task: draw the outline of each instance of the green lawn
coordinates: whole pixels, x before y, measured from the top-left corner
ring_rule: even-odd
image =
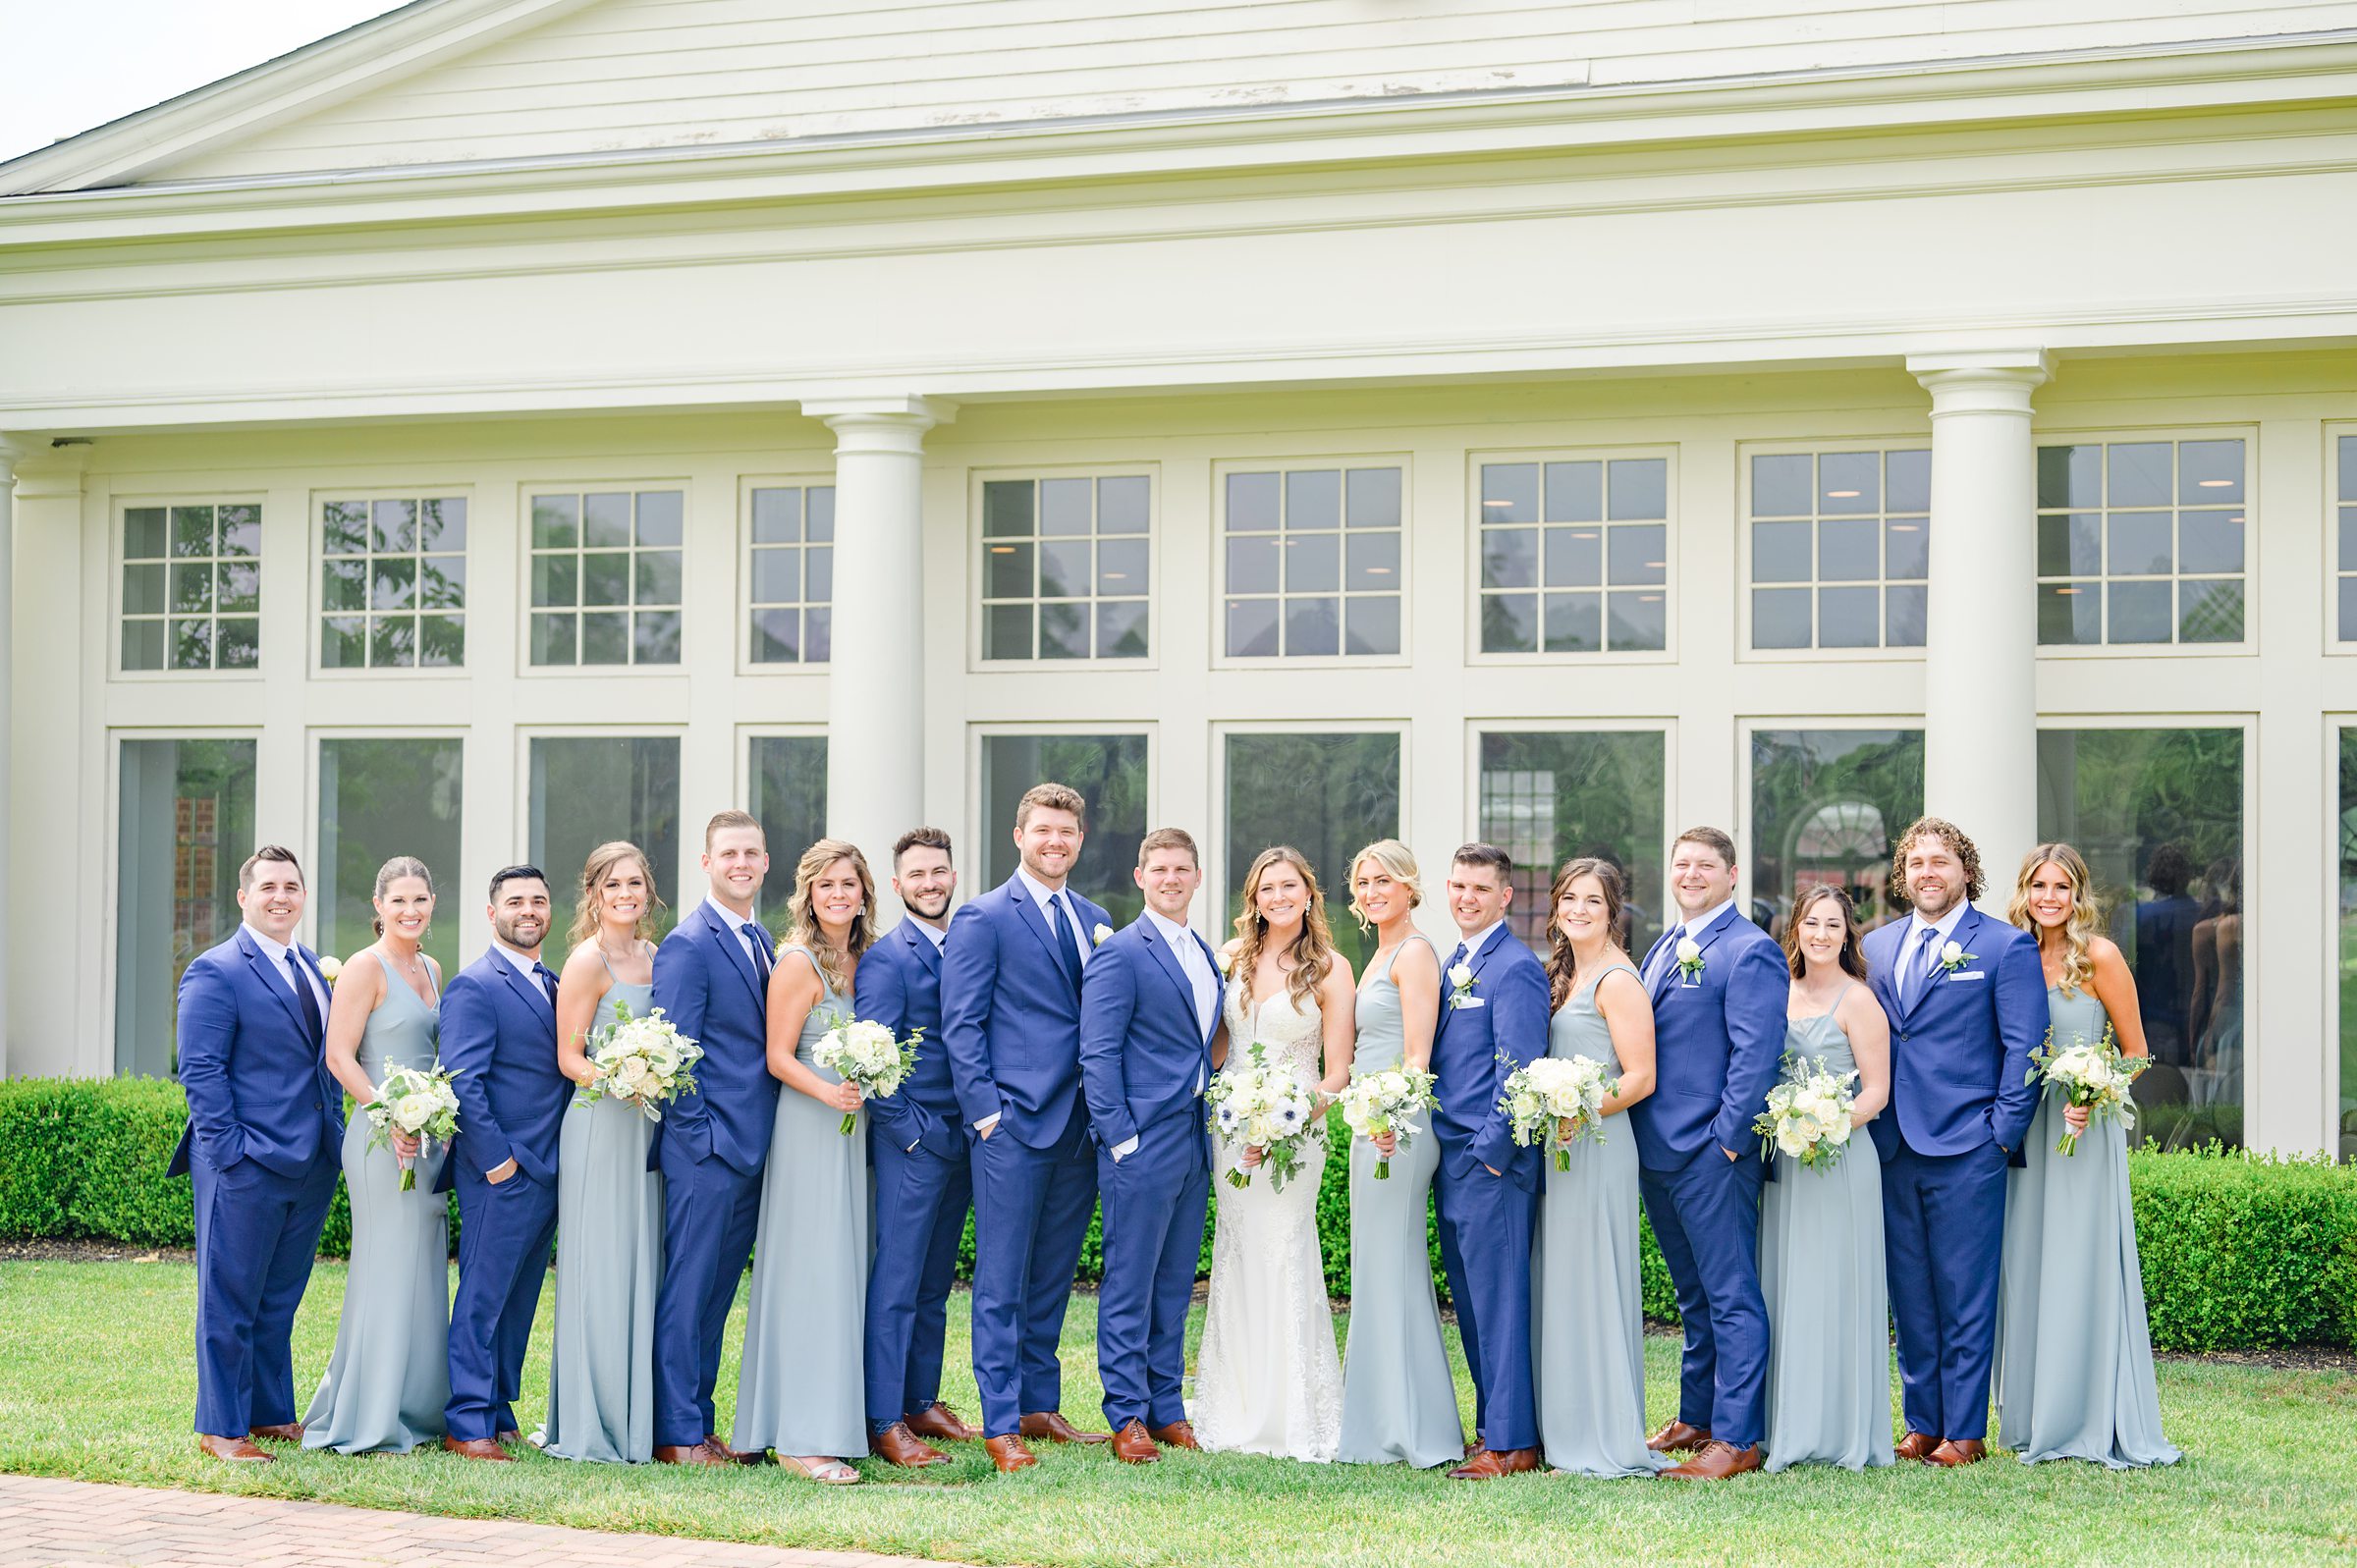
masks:
[[[2074,1463],[2025,1469],[2004,1458],[1953,1475],[1912,1466],[1860,1476],[1810,1470],[1700,1488],[1648,1481],[1595,1483],[1537,1476],[1472,1487],[1396,1468],[1313,1466],[1258,1458],[1183,1456],[1132,1471],[1100,1450],[1045,1450],[1039,1469],[1013,1480],[995,1477],[978,1445],[960,1445],[957,1464],[914,1477],[867,1463],[865,1486],[825,1489],[772,1469],[721,1473],[568,1464],[536,1455],[497,1468],[433,1454],[359,1461],[301,1454],[264,1469],[231,1469],[198,1458],[190,1432],[193,1271],[184,1264],[0,1264],[0,1470],[795,1545],[1037,1565],[1463,1565],[1541,1568],[1588,1560],[1858,1563],[2211,1561],[2349,1562],[2357,1542],[2357,1374],[2172,1361],[2160,1368],[2165,1419],[2188,1460],[2169,1471],[2116,1474]],[[297,1329],[298,1378],[314,1376],[329,1352],[344,1271],[322,1264]],[[1066,1327],[1067,1413],[1094,1419],[1093,1299],[1079,1297]],[[1674,1403],[1674,1341],[1648,1341],[1651,1419],[1666,1419]],[[976,1409],[958,1312],[948,1398],[971,1418]],[[546,1373],[547,1296],[521,1413],[536,1415]],[[736,1369],[724,1366],[722,1426]]]

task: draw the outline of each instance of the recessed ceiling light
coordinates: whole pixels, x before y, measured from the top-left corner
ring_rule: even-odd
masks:
[[[2227,478],[2198,480],[2199,486],[2205,488],[2225,488],[2232,487],[2237,481]]]
[[[1854,490],[1836,490],[1825,492],[1829,499],[1854,499],[1860,497],[1861,491]]]
[[[990,547],[991,554],[1014,554],[1016,547],[1008,545]]]

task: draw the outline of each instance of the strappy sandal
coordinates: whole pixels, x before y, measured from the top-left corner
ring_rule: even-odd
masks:
[[[858,1472],[850,1465],[838,1459],[819,1456],[808,1457],[781,1454],[777,1456],[779,1465],[794,1468],[808,1480],[821,1485],[839,1486],[856,1484],[860,1479]]]

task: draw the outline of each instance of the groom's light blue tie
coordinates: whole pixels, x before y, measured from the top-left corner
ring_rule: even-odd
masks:
[[[1928,980],[1932,947],[1939,935],[1936,928],[1928,926],[1922,932],[1916,950],[1902,973],[1905,989],[1901,999],[1903,1005],[1911,1010],[1920,999]]]

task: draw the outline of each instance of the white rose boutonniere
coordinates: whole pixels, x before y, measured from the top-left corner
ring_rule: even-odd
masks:
[[[1701,945],[1692,936],[1681,936],[1676,943],[1675,951],[1676,967],[1688,983],[1698,981],[1706,966]]]
[[[1221,975],[1231,976],[1233,963],[1233,953],[1224,946],[1214,950],[1214,963]]]
[[[1113,930],[1108,924],[1099,923],[1093,927],[1092,936],[1092,946],[1101,946],[1114,934]]]
[[[1977,959],[1977,955],[1965,951],[1957,942],[1950,940],[1940,949],[1939,966],[1945,973],[1953,974]]]
[[[1450,969],[1447,976],[1451,989],[1449,1000],[1452,1010],[1461,1006],[1471,1000],[1477,980],[1469,963],[1459,962]]]
[[[340,976],[342,966],[341,961],[331,956],[321,955],[317,961],[318,971],[328,986],[332,988]]]

